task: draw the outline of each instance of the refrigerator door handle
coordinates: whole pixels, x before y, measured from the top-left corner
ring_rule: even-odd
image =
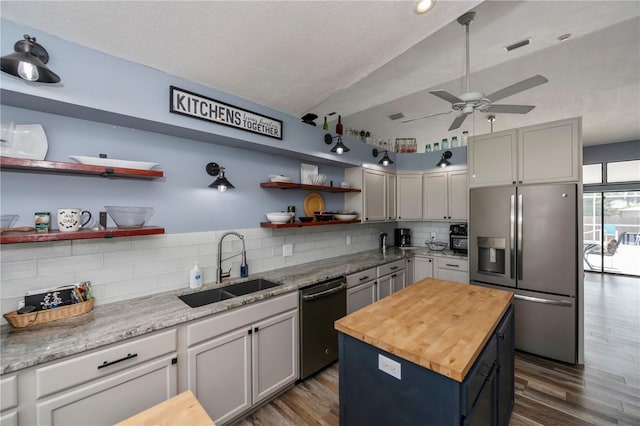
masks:
[[[523,198],[522,194],[518,194],[517,219],[517,263],[518,279],[521,280],[523,279],[523,217]]]
[[[558,300],[547,299],[516,294],[514,296],[515,299],[531,302],[547,304],[552,305],[572,307],[572,303],[568,301]]]
[[[515,196],[513,193],[510,197],[510,232],[509,236],[510,240],[510,263],[509,267],[510,271],[510,278],[514,280],[515,262],[515,201]]]

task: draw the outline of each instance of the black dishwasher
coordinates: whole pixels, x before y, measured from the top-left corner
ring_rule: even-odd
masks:
[[[300,322],[300,380],[305,379],[338,359],[338,336],[333,323],[346,315],[346,280],[343,276],[322,282],[299,290]]]

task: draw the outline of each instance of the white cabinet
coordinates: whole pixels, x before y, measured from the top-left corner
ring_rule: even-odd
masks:
[[[35,370],[35,404],[36,424],[41,425],[85,425],[89,423],[97,425],[112,425],[176,395],[177,391],[177,332],[173,329],[118,344],[94,352],[40,367]]]
[[[414,281],[412,282],[417,282],[423,279],[428,278],[432,278],[434,275],[433,267],[434,265],[433,258],[417,256],[413,258],[414,276]]]
[[[350,314],[376,301],[376,279],[367,281],[352,288],[347,288],[347,314]]]
[[[388,220],[397,220],[397,176],[393,173],[386,173],[385,175],[387,191],[387,212],[386,210]]]
[[[423,183],[421,174],[397,174],[398,198],[398,220],[422,220],[422,187]]]
[[[298,359],[298,326],[297,291],[210,317],[187,326],[187,386],[196,396],[214,422],[221,424],[228,422],[296,380],[299,376]]]
[[[414,257],[407,257],[405,261],[405,286],[407,286],[414,283],[415,281],[415,270],[414,263],[415,265]]]
[[[377,268],[371,268],[346,276],[347,286],[347,314],[354,312],[376,301],[377,291],[377,285],[376,281],[377,275]]]
[[[464,283],[469,283],[468,274],[468,260],[465,258],[457,258],[439,257],[435,259],[436,263],[434,270],[435,278]]]
[[[359,167],[345,169],[345,181],[355,188],[362,188],[362,191],[358,193],[344,193],[344,200],[345,209],[358,212],[363,222],[395,220],[397,215],[396,202],[396,179],[395,174],[379,170]]]
[[[469,139],[468,159],[471,187],[513,184],[560,182],[580,182],[582,158],[581,149],[581,118],[574,118],[485,135],[476,136]]]
[[[423,175],[423,219],[428,220],[467,220],[468,192],[468,174],[466,169],[453,170],[433,172],[428,172]]]
[[[387,186],[385,173],[373,170],[364,169],[364,185],[363,190],[364,208],[363,212],[365,221],[382,221],[387,220],[386,208],[387,206]]]
[[[404,288],[405,286],[405,260],[399,260],[388,264],[382,265],[377,268],[377,299],[379,300],[391,294]]]
[[[17,377],[16,375],[9,375],[1,377],[0,382],[0,424],[4,426],[18,426],[18,415],[17,411],[18,407],[18,400]]]

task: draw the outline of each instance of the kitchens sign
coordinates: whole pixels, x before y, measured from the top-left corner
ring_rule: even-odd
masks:
[[[262,135],[282,140],[282,121],[262,115],[237,107],[200,95],[178,88],[174,86],[170,86],[170,112],[216,123],[248,131]]]

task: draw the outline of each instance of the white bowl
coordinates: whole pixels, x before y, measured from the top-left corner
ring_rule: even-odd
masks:
[[[141,207],[119,206],[105,206],[107,213],[111,216],[117,227],[122,229],[133,228],[141,228],[150,219],[154,212],[153,207]]]
[[[271,175],[269,175],[271,182],[292,182],[292,179],[293,178],[282,175],[269,174]]]
[[[295,212],[269,212],[271,213],[266,213],[266,216],[268,220],[272,223],[277,224],[284,224],[288,222],[295,216]]]
[[[335,213],[334,216],[336,220],[341,220],[345,221],[350,220],[354,220],[358,218],[358,214],[345,214]]]

